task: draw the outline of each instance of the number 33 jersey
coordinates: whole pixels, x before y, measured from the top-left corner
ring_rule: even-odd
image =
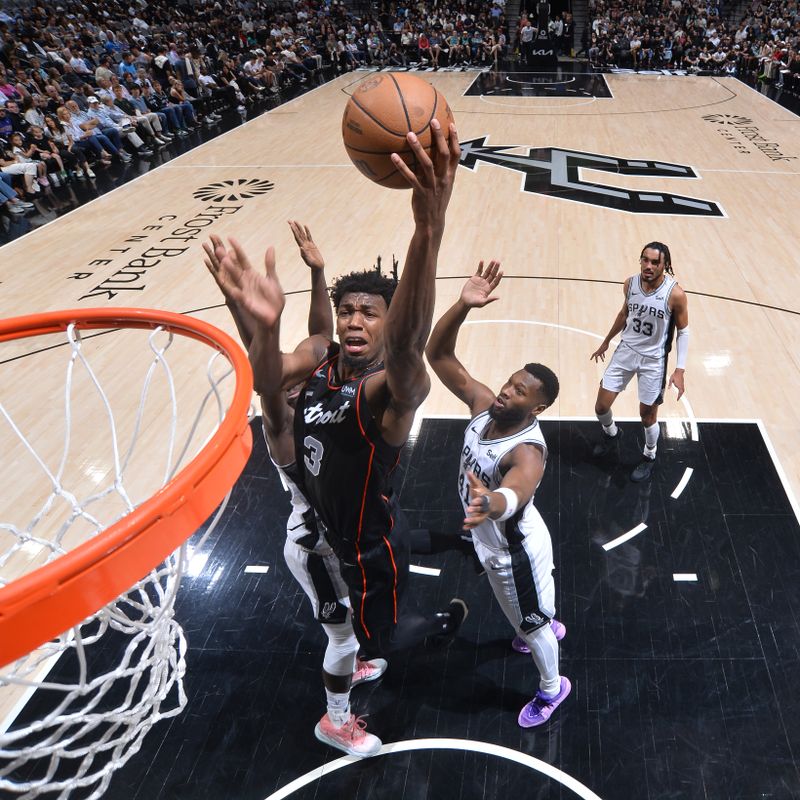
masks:
[[[640,274],[632,276],[629,282],[627,297],[627,307],[628,311],[625,328],[621,337],[622,342],[639,355],[651,358],[663,358],[669,350],[671,344],[673,329],[672,314],[668,306],[670,294],[676,283],[675,279],[665,273],[663,282],[654,292],[647,293],[642,289]]]
[[[328,529],[328,538],[337,553],[346,558],[339,548],[343,545],[350,550],[354,544],[360,551],[380,542],[389,535],[393,524],[393,504],[390,476],[399,459],[400,448],[389,445],[383,439],[366,401],[366,386],[368,379],[383,370],[382,362],[349,381],[340,383],[337,370],[340,354],[339,345],[332,342],[325,359],[315,370],[298,397],[294,420],[295,447],[302,491]]]

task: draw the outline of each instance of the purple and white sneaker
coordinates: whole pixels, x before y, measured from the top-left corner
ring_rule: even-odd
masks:
[[[512,648],[517,652],[525,654],[530,654],[530,649],[524,639],[520,635],[516,636],[512,642]],[[553,619],[550,624],[552,630],[558,641],[562,640],[566,634],[566,628],[560,621]]]
[[[561,702],[571,693],[571,683],[566,677],[561,676],[560,691],[554,696],[550,697],[539,691],[531,702],[525,705],[519,714],[518,722],[521,727],[528,728],[539,726],[546,723]]]

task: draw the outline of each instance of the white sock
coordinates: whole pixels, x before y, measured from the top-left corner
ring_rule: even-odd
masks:
[[[349,692],[345,693],[336,693],[329,691],[326,687],[327,705],[327,710],[328,716],[335,726],[340,727],[348,721],[350,715]]]
[[[613,420],[613,412],[610,410],[603,414],[596,414],[597,418],[601,424],[604,432],[609,436],[613,437],[617,435],[618,429]]]
[[[521,633],[522,637],[526,642],[531,650],[531,655],[540,675],[539,690],[548,697],[556,696],[560,689],[559,660],[559,645],[552,628],[548,624],[528,633]]]
[[[645,436],[645,440],[644,455],[648,458],[654,459],[656,457],[657,443],[660,432],[658,421],[644,428]]]

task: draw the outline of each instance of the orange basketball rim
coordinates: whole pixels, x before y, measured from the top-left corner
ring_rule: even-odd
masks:
[[[239,476],[253,447],[248,415],[253,391],[252,375],[246,354],[228,334],[198,319],[166,311],[129,308],[58,311],[0,320],[0,342],[66,331],[72,323],[78,329],[161,329],[199,341],[220,352],[235,369],[236,383],[231,403],[216,431],[199,453],[154,495],[129,514],[78,547],[0,589],[0,667],[13,662],[49,640],[81,622],[133,586],[162,561],[205,522]]]

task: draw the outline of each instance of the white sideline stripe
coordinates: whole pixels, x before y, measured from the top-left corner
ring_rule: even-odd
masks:
[[[685,488],[689,481],[693,472],[693,468],[687,467],[684,472],[683,476],[674,490],[670,496],[674,499],[677,499],[681,494]]]
[[[758,419],[756,423],[761,433],[781,482],[791,505],[798,523],[800,523],[800,506],[794,494],[786,474],[778,458],[777,454],[765,427],[762,420]]]
[[[693,573],[673,573],[673,580],[676,582],[697,582],[698,580],[697,574]]]
[[[796,176],[800,175],[798,172],[783,172],[751,170],[721,169],[704,169],[703,172],[716,173],[725,173],[748,174],[775,176]],[[791,120],[773,120],[774,122],[789,121]]]
[[[401,741],[383,745],[374,758],[384,755],[419,750],[447,750],[468,751],[497,756],[519,764],[534,770],[563,785],[583,800],[603,800],[597,794],[571,776],[548,763],[513,749],[490,743],[464,739],[432,738]],[[283,800],[298,790],[344,767],[354,764],[364,764],[364,759],[347,755],[316,768],[296,779],[267,797],[266,800]]]
[[[645,523],[641,523],[630,531],[611,541],[603,545],[603,550],[608,551],[624,543],[633,538],[643,531],[648,527]]]
[[[412,573],[437,577],[439,577],[441,573],[441,569],[435,568],[430,568],[417,565],[410,565],[409,570]]]
[[[244,570],[245,573],[264,574],[268,572],[270,566],[264,565],[247,565]]]

